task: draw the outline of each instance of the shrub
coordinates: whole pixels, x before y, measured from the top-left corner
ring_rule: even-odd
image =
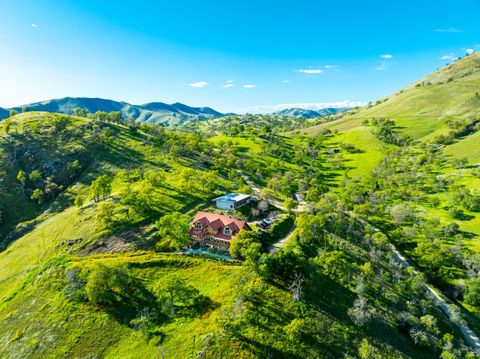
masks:
[[[460,208],[455,207],[451,207],[448,211],[448,214],[451,218],[456,219],[460,219],[463,217],[464,213]]]
[[[45,198],[45,194],[43,190],[39,189],[35,189],[32,194],[31,197],[31,199],[35,201],[39,204],[43,203],[43,202]]]
[[[464,299],[466,303],[475,306],[480,306],[480,278],[475,278],[470,280],[466,283],[466,284],[464,288]]]
[[[75,206],[80,207],[80,208],[84,205],[86,198],[84,195],[77,195],[74,202]]]

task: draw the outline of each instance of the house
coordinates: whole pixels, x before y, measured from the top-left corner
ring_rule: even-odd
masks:
[[[214,248],[225,251],[229,250],[231,240],[235,239],[238,234],[241,230],[251,230],[246,221],[239,219],[233,218],[227,215],[200,211],[195,216],[191,223],[189,231],[191,240],[199,244],[204,247]]]
[[[223,196],[219,197],[214,200],[218,209],[229,210],[235,210],[251,202],[252,199],[250,195],[243,194],[230,193]]]

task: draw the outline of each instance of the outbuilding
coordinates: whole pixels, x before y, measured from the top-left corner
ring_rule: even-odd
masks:
[[[230,193],[223,196],[219,197],[214,200],[218,209],[229,210],[235,210],[251,202],[252,198],[251,196],[244,194]]]

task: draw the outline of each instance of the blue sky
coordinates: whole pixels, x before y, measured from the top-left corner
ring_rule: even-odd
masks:
[[[138,104],[152,101],[181,102],[196,106],[210,106],[221,111],[250,112],[265,112],[291,106],[314,108],[338,103],[343,104],[367,102],[389,94],[471,50],[480,51],[480,0],[367,1],[251,1],[191,1],[35,0],[0,0],[0,106],[6,107],[66,96],[102,97]]]

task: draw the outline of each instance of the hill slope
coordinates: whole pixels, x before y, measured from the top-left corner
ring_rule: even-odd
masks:
[[[376,162],[371,162],[365,166],[364,159],[369,157],[370,148],[389,147],[377,139],[371,137],[372,127],[368,127],[366,122],[375,119],[389,119],[394,121],[400,134],[407,136],[415,140],[427,140],[451,132],[448,123],[480,117],[480,53],[474,53],[432,73],[392,95],[361,108],[349,111],[340,119],[314,126],[301,131],[310,134],[317,134],[327,129],[340,132],[335,141],[348,143],[358,148],[358,153],[346,155],[355,169],[350,173],[354,175],[372,169]],[[369,139],[366,139],[362,133],[368,132]],[[472,151],[480,151],[471,147]]]
[[[191,121],[206,120],[224,116],[224,115],[210,108],[206,107],[197,108],[178,103],[170,105],[161,102],[149,103],[142,105],[133,105],[129,103],[97,98],[77,98],[68,97],[60,99],[54,99],[30,104],[13,108],[19,112],[25,107],[30,111],[38,111],[53,112],[67,114],[73,114],[76,108],[80,108],[85,110],[90,113],[94,113],[98,111],[110,112],[117,111],[121,112],[124,118],[132,117],[136,120],[142,122],[167,125],[175,125]],[[3,113],[0,109],[0,119],[8,116],[8,111]]]
[[[301,137],[290,138],[272,134],[205,139],[198,135],[172,132],[160,127],[130,127],[78,117],[29,111],[12,117],[8,131],[0,136],[2,192],[12,192],[3,209],[9,213],[7,227],[15,227],[15,216],[10,213],[12,206],[30,221],[15,229],[17,236],[9,238],[8,247],[0,253],[0,357],[80,357],[133,358],[163,356],[169,358],[222,357],[251,358],[333,358],[361,356],[366,351],[375,357],[396,358],[438,358],[444,334],[451,333],[456,347],[463,343],[455,328],[437,308],[429,304],[422,278],[394,263],[384,239],[345,213],[339,198],[327,197],[321,212],[300,214],[290,245],[275,256],[259,252],[258,242],[247,254],[246,262],[220,262],[166,252],[176,233],[167,230],[178,221],[189,221],[196,209],[208,209],[213,198],[227,191],[249,191],[235,169],[240,169],[256,180],[257,186],[268,186],[268,195],[287,199],[299,181],[317,186],[323,191],[330,174],[321,154],[322,143]],[[422,333],[422,342],[416,341],[417,333]]]
[[[353,128],[362,126],[362,121],[374,118],[393,118],[399,126],[404,127],[405,133],[415,138],[421,138],[441,128],[448,118],[464,118],[470,115],[476,116],[480,115],[480,99],[479,95],[480,81],[480,53],[475,53],[438,70],[390,96],[370,104],[357,110],[350,111],[341,119],[331,123],[324,124],[308,129],[308,133],[315,133],[326,127],[343,131]]]
[[[319,110],[311,110],[299,108],[291,108],[272,113],[273,116],[286,116],[301,117],[306,119],[310,119],[315,118],[331,115],[340,112],[344,111],[347,109],[339,108],[327,108]]]

